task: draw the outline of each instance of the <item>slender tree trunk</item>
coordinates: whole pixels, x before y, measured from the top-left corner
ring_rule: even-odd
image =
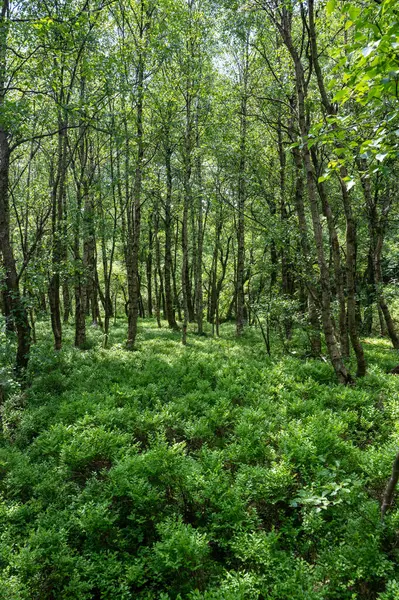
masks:
[[[195,295],[196,299],[197,327],[197,331],[199,335],[203,335],[203,283],[202,279],[203,259],[203,230],[204,226],[203,207],[203,199],[202,168],[201,157],[199,152],[200,144],[199,123],[198,125],[199,113],[199,102],[197,98],[196,125],[196,144],[197,148],[196,167],[196,176],[198,189],[197,194],[197,244],[195,285],[196,291]]]
[[[188,221],[187,224],[187,255],[186,270],[187,270],[185,279],[186,291],[188,314],[189,322],[191,323],[195,322],[195,318],[194,301],[192,290],[192,279],[191,275],[192,275],[190,267],[189,253],[188,230],[189,232]]]
[[[62,269],[65,273],[68,262],[68,241],[67,243],[68,235],[68,219],[66,189],[65,183],[63,186],[62,207],[63,214],[62,221],[62,238],[60,243],[61,257],[61,265]],[[62,278],[62,289],[63,311],[63,323],[67,325],[72,312],[72,301],[70,291],[70,284],[69,277],[64,274]],[[65,170],[66,168],[66,156],[65,158]]]
[[[374,278],[379,301],[379,307],[383,315],[385,321],[388,334],[395,349],[399,349],[399,339],[389,308],[382,290],[382,279],[381,258],[383,243],[383,236],[382,232],[378,232],[377,237],[375,250],[374,263],[375,274]]]
[[[281,118],[279,115],[277,130],[278,138],[278,149],[280,172],[280,218],[284,237],[280,253],[281,255],[281,268],[282,290],[283,295],[289,298],[293,298],[294,290],[293,267],[290,257],[290,232],[288,224],[288,215],[285,196],[286,194],[286,153],[284,148]],[[273,268],[272,267],[271,287],[275,286],[276,276],[277,253],[274,240],[272,240],[271,247],[271,256]],[[291,316],[285,315],[284,322],[285,336],[287,340],[291,339],[293,322]]]
[[[367,260],[367,267],[364,274],[363,281],[365,292],[365,300],[363,324],[362,332],[366,335],[371,335],[373,330],[374,310],[374,305],[376,300],[375,293],[374,268],[373,261],[374,250],[372,246],[373,242],[370,238]]]
[[[86,339],[86,309],[86,287],[84,281],[85,276],[83,260],[81,249],[81,237],[82,233],[81,229],[82,189],[82,181],[78,179],[77,186],[77,204],[75,228],[74,241],[75,284],[75,346],[79,348],[85,347]]]
[[[391,506],[393,499],[397,483],[399,479],[399,452],[395,458],[392,467],[392,472],[383,497],[381,508],[381,519],[383,520],[388,509]]]
[[[155,206],[153,214],[154,229],[155,251],[155,256],[156,266],[154,270],[155,301],[155,307],[156,317],[158,328],[161,328],[161,297],[160,286],[158,283],[158,277],[161,272],[160,257],[160,244],[158,234],[159,223],[158,222],[158,208],[159,207]]]
[[[239,174],[238,185],[238,204],[237,227],[237,260],[236,283],[236,332],[237,336],[242,335],[244,327],[244,307],[245,303],[244,288],[245,252],[245,219],[244,215],[246,195],[246,156],[247,134],[247,88],[248,66],[248,45],[249,41],[247,38],[245,52],[245,61],[243,79],[243,87],[241,101],[240,128]]]
[[[174,305],[177,310],[178,319],[181,323],[182,319],[181,305],[178,291],[177,280],[177,260],[178,248],[180,244],[179,241],[179,219],[176,219],[176,229],[174,241],[174,253],[172,267],[173,292],[174,300]]]
[[[335,285],[339,308],[339,335],[341,352],[344,357],[349,357],[349,340],[347,320],[344,281],[344,275],[342,266],[339,241],[330,204],[329,204],[324,184],[322,182],[317,185],[322,205],[323,212],[327,220],[334,272]],[[316,172],[319,171],[319,164],[315,150],[312,147],[311,155]]]
[[[166,177],[165,220],[164,218],[165,228],[165,254],[164,275],[165,297],[166,313],[168,324],[171,329],[177,330],[178,328],[175,316],[175,312],[173,304],[172,293],[172,284],[171,280],[172,272],[172,216],[171,212],[172,208],[172,182],[171,159],[172,151],[168,140],[169,132],[166,132],[167,138],[165,153]]]
[[[88,272],[90,267],[88,255],[89,251],[90,224],[86,221],[90,218],[88,207],[89,202],[88,165],[88,139],[85,131],[84,120],[84,108],[86,83],[84,75],[80,81],[80,97],[81,107],[78,148],[77,147],[78,165],[72,160],[72,164],[76,187],[76,206],[74,240],[74,260],[75,270],[74,274],[75,294],[75,346],[82,349],[86,343],[86,303],[90,302],[91,292],[90,283],[87,282]],[[83,237],[83,254],[82,256],[81,241]],[[84,211],[82,228],[82,207]]]
[[[152,226],[153,220],[153,216],[150,212],[148,220],[148,248],[146,260],[146,268],[147,290],[147,297],[148,315],[151,319],[153,315],[153,305],[152,282],[152,274],[153,252],[153,233]]]
[[[72,304],[70,290],[70,283],[67,278],[64,278],[62,285],[63,310],[63,323],[68,324],[70,315],[72,311]]]
[[[352,383],[352,378],[343,361],[341,352],[335,334],[332,315],[330,282],[328,266],[325,257],[323,241],[323,232],[317,200],[317,190],[310,152],[308,146],[308,126],[306,118],[305,102],[306,94],[306,81],[301,61],[291,37],[290,22],[288,14],[284,11],[282,32],[284,41],[293,60],[295,72],[295,79],[298,102],[298,112],[299,126],[302,143],[302,153],[306,174],[307,189],[317,254],[318,264],[320,272],[321,300],[321,311],[323,330],[330,359],[336,374],[338,381],[344,384]]]
[[[189,316],[187,286],[188,268],[188,196],[186,193],[184,196],[182,231],[182,250],[183,254],[182,273],[183,304],[183,313],[182,336],[182,344],[186,346],[187,340],[187,331]]]
[[[379,322],[380,333],[381,337],[385,337],[387,335],[387,331],[386,324],[384,318],[384,316],[379,303],[378,302],[377,308],[378,312]]]
[[[112,240],[110,254],[108,260],[106,233],[105,227],[106,225],[105,214],[103,206],[103,195],[100,187],[99,204],[101,240],[101,247],[104,281],[104,300],[103,304],[104,308],[104,349],[108,346],[110,323],[114,311],[111,293],[111,283],[115,250],[116,242],[116,234],[118,222],[118,204],[116,192],[116,187],[114,181],[114,164],[112,136],[110,136],[110,167],[112,191],[113,209],[113,219]]]
[[[213,252],[211,273],[210,282],[209,307],[209,321],[212,325],[214,331],[215,325],[217,304],[218,302],[218,288],[217,284],[218,270],[218,256],[220,243],[220,239],[222,227],[222,221],[218,218],[215,228],[215,237],[214,248]]]
[[[192,85],[191,62],[193,54],[193,41],[190,37],[186,42],[187,46],[186,50],[189,57],[189,70],[187,74],[185,96],[185,133],[183,153],[183,163],[184,167],[183,178],[183,185],[184,189],[183,200],[182,239],[182,275],[181,279],[182,283],[183,307],[182,340],[182,344],[186,346],[187,340],[187,332],[188,322],[192,320],[194,316],[193,312],[189,266],[188,229],[188,220],[190,207],[192,207],[192,160],[193,138],[193,125],[192,104],[193,100],[192,91]],[[193,11],[193,3],[189,1],[189,10]]]
[[[364,376],[366,372],[366,363],[363,348],[358,335],[356,316],[356,262],[357,240],[356,227],[348,189],[346,183],[347,173],[345,167],[341,167],[340,172],[340,180],[344,210],[346,219],[346,273],[347,295],[347,314],[349,334],[352,345],[355,352],[357,363],[357,376]],[[333,104],[329,100],[325,86],[322,72],[319,61],[319,57],[314,19],[314,0],[309,0],[309,32],[312,60],[315,71],[322,103],[328,115],[333,116],[337,113]]]
[[[3,259],[5,273],[4,290],[5,303],[9,308],[9,314],[14,324],[17,335],[17,348],[15,366],[17,375],[22,375],[28,364],[31,341],[31,330],[27,311],[20,293],[17,270],[10,237],[9,185],[10,148],[6,132],[0,126],[0,249]],[[3,55],[6,49],[1,47],[1,59],[0,68],[3,72],[0,78],[0,109],[4,99],[4,76]],[[4,29],[5,25],[4,2],[0,26]],[[2,39],[5,32],[0,32]],[[0,42],[5,43],[5,39]]]
[[[94,201],[87,184],[84,193],[84,211],[83,215],[84,227],[83,260],[85,275],[85,295],[86,299],[87,313],[91,315],[93,325],[98,325],[98,315],[99,317],[96,277],[96,245],[95,236],[94,213]]]
[[[83,262],[80,247],[80,241],[81,229],[78,223],[75,225],[74,248],[75,272],[75,346],[78,348],[83,348],[86,343],[86,312],[85,308],[86,304],[86,298],[84,281]]]
[[[364,195],[368,209],[369,229],[371,252],[371,258],[375,290],[375,295],[378,301],[379,316],[382,312],[385,321],[388,334],[394,348],[399,350],[399,339],[382,287],[382,275],[381,260],[386,223],[390,208],[390,202],[388,198],[383,202],[380,218],[378,217],[377,210],[377,203],[373,198],[370,182],[367,176],[367,165],[358,161],[358,167],[361,175],[361,179]]]
[[[12,311],[11,300],[10,296],[7,292],[5,288],[0,291],[2,313],[5,319],[5,326],[7,332],[15,332],[15,325],[12,316]],[[4,260],[2,255],[0,253],[1,263],[1,267],[6,271]],[[1,286],[3,287],[3,282],[1,282]]]
[[[356,356],[357,364],[357,376],[362,378],[366,373],[366,363],[363,348],[358,336],[356,314],[356,262],[357,240],[356,227],[350,200],[346,184],[344,179],[347,175],[346,170],[342,169],[340,178],[343,202],[346,219],[346,256],[347,308],[348,325],[350,338]]]
[[[129,256],[128,275],[129,305],[128,316],[128,333],[127,348],[131,350],[135,348],[139,307],[140,292],[139,277],[139,259],[140,243],[141,209],[142,181],[143,173],[144,145],[143,117],[144,101],[144,60],[141,54],[137,71],[137,88],[138,92],[137,103],[137,126],[136,130],[137,148],[137,154],[135,174],[133,190],[133,204],[131,208],[128,221],[129,223],[129,248],[128,252]]]
[[[311,326],[310,338],[311,352],[312,356],[317,357],[321,355],[320,321],[317,308],[318,300],[318,293],[312,277],[313,270],[312,265],[312,253],[309,241],[309,236],[306,218],[304,200],[303,164],[299,148],[295,146],[292,149],[296,173],[295,188],[295,206],[298,220],[303,261],[305,266],[306,271],[305,280],[308,291],[307,298],[307,305],[309,317],[309,321]]]
[[[61,317],[60,286],[61,280],[60,276],[62,257],[62,252],[63,242],[62,238],[64,213],[63,207],[67,161],[67,123],[62,117],[61,113],[59,113],[58,124],[59,129],[58,136],[57,171],[52,187],[52,266],[53,272],[50,279],[49,292],[49,299],[51,315],[51,320],[55,349],[60,351],[62,344],[62,328]]]

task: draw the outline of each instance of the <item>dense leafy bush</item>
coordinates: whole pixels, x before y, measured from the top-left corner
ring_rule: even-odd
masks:
[[[330,366],[319,361],[266,357],[261,338],[250,331],[238,344],[225,328],[223,341],[198,337],[183,349],[176,334],[147,325],[141,336],[147,339],[137,353],[127,353],[119,343],[103,351],[99,332],[93,332],[92,349],[82,353],[68,348],[56,354],[40,339],[31,359],[30,388],[23,394],[12,388],[2,409],[2,443],[0,449],[0,568],[0,598],[7,600],[93,599],[192,600],[345,600],[362,599],[397,600],[399,596],[398,544],[399,510],[391,510],[384,525],[380,524],[379,501],[390,470],[398,438],[399,380],[385,373],[395,364],[395,355],[380,341],[366,344],[376,366],[354,389],[335,386]]]

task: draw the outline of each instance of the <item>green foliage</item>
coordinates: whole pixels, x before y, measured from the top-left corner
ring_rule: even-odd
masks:
[[[115,598],[153,600],[160,599],[227,600],[267,598],[272,600],[395,599],[398,595],[396,536],[399,512],[395,507],[381,527],[378,505],[397,443],[398,379],[385,374],[396,360],[389,350],[370,341],[368,351],[378,365],[354,390],[335,385],[330,366],[316,361],[292,358],[267,358],[260,335],[249,332],[239,343],[232,338],[226,325],[223,340],[199,338],[183,349],[176,334],[146,324],[139,337],[139,350],[131,355],[118,343],[107,352],[100,348],[100,334],[93,332],[93,350],[82,352],[70,349],[55,353],[42,341],[34,349],[30,368],[31,386],[24,395],[10,395],[4,408],[3,439],[0,451],[1,524],[0,555],[0,597],[27,600]],[[123,340],[123,330],[113,329],[113,337]]]

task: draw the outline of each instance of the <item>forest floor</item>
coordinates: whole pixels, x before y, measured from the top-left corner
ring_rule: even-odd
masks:
[[[72,329],[66,331],[65,350],[53,352],[47,324],[38,324],[38,342],[32,350],[28,391],[11,393],[2,408],[2,437],[0,447],[0,598],[7,600],[171,599],[244,600],[399,599],[399,508],[393,507],[381,525],[379,503],[398,446],[399,378],[387,373],[399,360],[386,341],[379,339],[364,340],[370,373],[353,387],[338,386],[328,362],[283,356],[267,357],[259,331],[249,329],[238,342],[230,325],[223,326],[220,339],[190,335],[188,347],[181,347],[179,334],[143,321],[135,353],[124,350],[125,322],[112,329],[109,349],[103,350],[101,330],[90,330],[90,349],[81,352],[72,348]]]

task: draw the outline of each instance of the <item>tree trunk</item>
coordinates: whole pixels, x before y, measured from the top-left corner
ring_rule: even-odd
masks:
[[[244,327],[244,307],[245,303],[244,288],[245,252],[245,219],[244,215],[246,195],[246,155],[247,133],[247,88],[248,66],[248,47],[249,41],[247,36],[245,51],[245,61],[243,79],[243,87],[241,101],[240,126],[239,176],[238,183],[238,200],[237,231],[237,260],[236,283],[236,336],[242,335]]]
[[[51,315],[51,321],[54,340],[54,346],[56,350],[60,350],[62,345],[62,333],[61,312],[60,293],[62,252],[63,242],[62,238],[64,229],[63,224],[64,211],[63,210],[65,183],[67,164],[66,156],[67,150],[67,123],[62,117],[61,113],[58,114],[58,128],[59,126],[58,136],[57,171],[56,176],[52,183],[52,266],[53,272],[50,279],[49,292],[49,299]]]
[[[383,498],[381,508],[381,519],[383,520],[388,509],[392,503],[396,487],[399,477],[399,452],[396,456],[392,466],[392,471],[391,476],[386,488]]]
[[[344,179],[347,175],[346,171],[343,167],[341,170],[340,179],[345,216],[346,216],[346,260],[347,304],[347,314],[350,339],[356,356],[357,364],[357,376],[362,378],[366,373],[366,363],[363,348],[358,335],[356,313],[356,262],[357,240],[356,227],[348,191]]]
[[[299,126],[302,144],[302,153],[306,174],[307,189],[318,261],[320,273],[322,326],[330,359],[339,382],[345,384],[352,383],[352,378],[343,361],[341,352],[336,338],[333,324],[331,302],[331,293],[328,267],[325,257],[323,242],[323,231],[318,207],[316,183],[308,143],[308,126],[306,118],[305,102],[306,94],[306,81],[301,60],[293,44],[291,36],[289,16],[285,15],[282,33],[285,43],[294,63],[296,88],[298,101],[298,110]]]
[[[362,185],[368,211],[369,229],[371,258],[373,271],[375,291],[375,295],[378,300],[378,307],[382,314],[386,323],[387,331],[392,343],[393,348],[399,349],[399,339],[382,287],[382,275],[381,260],[386,224],[390,208],[390,201],[388,196],[382,200],[381,217],[378,217],[377,210],[377,192],[376,199],[373,199],[369,178],[367,176],[367,166],[365,162],[358,162],[358,166],[361,176]]]
[[[290,256],[290,239],[288,221],[288,215],[285,196],[286,194],[286,153],[284,148],[281,116],[279,115],[277,128],[278,140],[278,147],[280,179],[280,215],[282,230],[284,236],[280,253],[281,257],[281,272],[282,292],[285,297],[292,298],[294,293],[293,265]],[[277,257],[277,253],[274,240],[271,241],[271,251],[272,271],[270,291],[272,291],[276,281],[277,269],[276,270]],[[286,340],[290,340],[292,336],[293,319],[288,314],[284,316],[284,327]]]
[[[77,205],[75,229],[74,244],[75,283],[75,345],[78,349],[84,347],[86,340],[86,287],[84,281],[85,274],[83,261],[81,251],[81,229],[80,222],[81,218],[82,198],[81,194],[82,188],[82,180],[77,181]]]
[[[174,241],[174,255],[173,259],[172,270],[173,290],[174,304],[177,310],[178,319],[181,323],[182,319],[181,306],[179,296],[177,284],[177,258],[179,243],[179,221],[180,220],[176,219],[176,231]]]
[[[172,217],[171,213],[172,205],[172,182],[171,159],[171,154],[172,152],[167,138],[165,153],[166,177],[165,220],[165,254],[164,275],[165,297],[166,315],[169,327],[174,330],[178,330],[172,296],[172,284],[171,280],[172,272]]]
[[[161,273],[160,258],[160,244],[158,236],[158,209],[156,205],[153,212],[154,228],[154,235],[156,254],[155,252],[156,265],[154,271],[155,300],[155,307],[156,317],[158,328],[161,328],[161,318],[160,314],[161,298],[160,286],[158,283],[158,277]]]
[[[307,305],[309,317],[309,322],[311,326],[311,331],[309,336],[312,356],[317,357],[321,355],[320,321],[317,306],[319,303],[318,291],[312,277],[313,272],[312,257],[312,253],[309,241],[309,236],[306,218],[304,200],[304,192],[303,165],[299,148],[294,146],[292,150],[296,173],[295,186],[295,205],[299,228],[301,249],[306,272],[304,275],[304,280],[308,291],[307,296]],[[291,126],[291,135],[293,138],[292,124]],[[304,304],[306,308],[306,295],[305,297]]]
[[[182,336],[182,344],[186,346],[187,340],[187,330],[189,317],[187,285],[188,269],[188,201],[188,196],[186,193],[184,196],[182,231],[182,252],[183,254],[182,271],[183,306],[183,313]]]
[[[366,372],[366,363],[363,348],[358,336],[356,316],[356,261],[357,241],[356,226],[354,218],[348,189],[346,183],[347,173],[345,167],[341,167],[340,172],[340,181],[342,193],[342,197],[346,221],[346,249],[347,253],[346,260],[347,307],[347,315],[349,334],[351,342],[355,352],[357,363],[357,376],[364,376]],[[316,75],[319,90],[324,108],[328,115],[333,116],[337,113],[335,107],[329,100],[325,86],[322,72],[319,61],[319,57],[314,19],[314,0],[309,0],[309,32],[312,60]]]
[[[128,221],[129,234],[128,263],[128,292],[129,298],[128,321],[128,332],[127,349],[134,350],[136,341],[140,294],[139,275],[140,228],[141,224],[141,203],[143,170],[144,148],[143,116],[144,100],[144,60],[141,53],[137,71],[137,88],[138,92],[137,103],[137,124],[136,129],[137,151],[136,165],[133,192],[133,203],[129,210]],[[145,10],[142,4],[141,11]],[[144,35],[144,29],[141,34]]]
[[[115,183],[114,182],[114,165],[112,135],[110,138],[110,165],[112,192],[113,208],[113,220],[112,241],[110,254],[108,259],[105,225],[106,225],[103,204],[103,195],[100,187],[99,204],[101,240],[101,245],[104,281],[104,341],[103,345],[105,349],[108,346],[110,322],[114,312],[111,294],[111,281],[113,269],[114,256],[116,243],[116,234],[118,222],[118,206]]]
[[[324,184],[322,182],[317,185],[322,205],[323,213],[327,220],[334,272],[335,285],[339,308],[339,335],[341,352],[344,357],[349,357],[349,341],[345,295],[344,282],[344,277],[341,260],[340,247],[337,232],[335,227],[333,214],[327,196]],[[311,153],[316,172],[319,172],[319,164],[315,150],[312,148]]]
[[[146,260],[146,268],[147,290],[147,299],[148,315],[151,319],[153,315],[153,308],[152,285],[152,274],[153,252],[153,231],[152,229],[153,215],[150,213],[148,220],[148,248]]]
[[[202,168],[201,157],[199,152],[200,144],[200,138],[198,122],[199,116],[199,102],[197,98],[196,125],[196,145],[197,149],[196,166],[196,175],[198,191],[197,192],[197,242],[196,265],[195,287],[197,326],[197,333],[202,336],[203,333],[203,283],[202,279],[203,259],[203,199]]]
[[[20,293],[17,270],[10,237],[9,185],[10,148],[6,132],[0,127],[0,249],[3,259],[5,273],[4,290],[5,305],[9,307],[10,316],[14,324],[17,335],[17,348],[15,366],[17,375],[21,376],[28,365],[31,339],[31,331],[28,314],[22,297]],[[1,76],[0,107],[4,99],[4,78]],[[0,26],[4,29],[5,25],[4,21],[5,17],[3,4],[3,11]],[[1,45],[2,60],[6,48],[2,48],[5,38]],[[4,70],[3,61],[1,65]],[[3,37],[4,33],[0,33]]]

